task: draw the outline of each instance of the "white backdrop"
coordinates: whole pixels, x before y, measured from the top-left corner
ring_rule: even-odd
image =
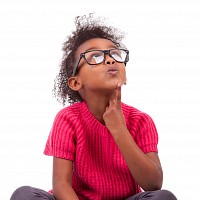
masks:
[[[130,51],[130,61],[127,66],[128,84],[123,87],[123,101],[137,108],[146,112],[153,118],[159,133],[159,152],[164,172],[164,182],[163,187],[174,192],[180,200],[197,199],[196,194],[199,189],[200,169],[200,148],[199,144],[200,124],[200,15],[200,1],[190,0],[119,0],[102,0],[98,1],[90,0],[75,0],[71,1],[63,0],[0,0],[0,7],[0,192],[0,199],[4,200],[8,199],[15,188],[24,185],[30,185],[47,190],[51,188],[51,164],[52,158],[43,155],[44,146],[55,115],[62,107],[52,96],[53,81],[57,73],[62,54],[61,49],[64,40],[74,27],[74,17],[92,12],[105,17],[115,26],[127,33],[125,43]]]

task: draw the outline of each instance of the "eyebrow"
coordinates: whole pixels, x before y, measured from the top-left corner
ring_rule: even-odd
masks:
[[[85,50],[84,52],[92,50],[103,50],[101,49],[94,47],[90,47],[90,48]],[[108,47],[108,49],[113,48],[119,48],[115,45],[112,45]],[[106,49],[102,49],[104,50]]]

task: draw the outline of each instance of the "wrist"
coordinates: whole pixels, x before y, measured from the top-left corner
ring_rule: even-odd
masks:
[[[117,139],[121,139],[127,134],[129,134],[129,132],[127,128],[128,127],[124,127],[120,126],[121,127],[113,127],[112,131],[111,129],[110,132],[115,140]]]

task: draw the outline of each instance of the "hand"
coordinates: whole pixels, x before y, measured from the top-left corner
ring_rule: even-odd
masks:
[[[111,134],[113,134],[117,131],[119,131],[122,129],[126,128],[126,124],[124,116],[122,111],[121,102],[121,84],[118,83],[116,90],[109,101],[109,105],[107,106],[104,115],[103,113],[103,117],[106,127],[110,130]]]

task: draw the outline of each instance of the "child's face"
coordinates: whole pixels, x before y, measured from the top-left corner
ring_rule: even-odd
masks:
[[[125,65],[126,64],[117,62],[115,59],[106,54],[105,56],[105,60],[101,64],[95,65],[89,65],[84,58],[81,58],[78,68],[79,68],[79,71],[77,75],[82,85],[85,89],[94,90],[106,90],[115,89],[119,83],[122,85],[126,82],[126,76]],[[117,47],[110,40],[98,38],[94,38],[87,41],[80,45],[76,52],[75,56],[77,61],[80,57],[80,54],[85,52],[89,50],[109,50]]]

